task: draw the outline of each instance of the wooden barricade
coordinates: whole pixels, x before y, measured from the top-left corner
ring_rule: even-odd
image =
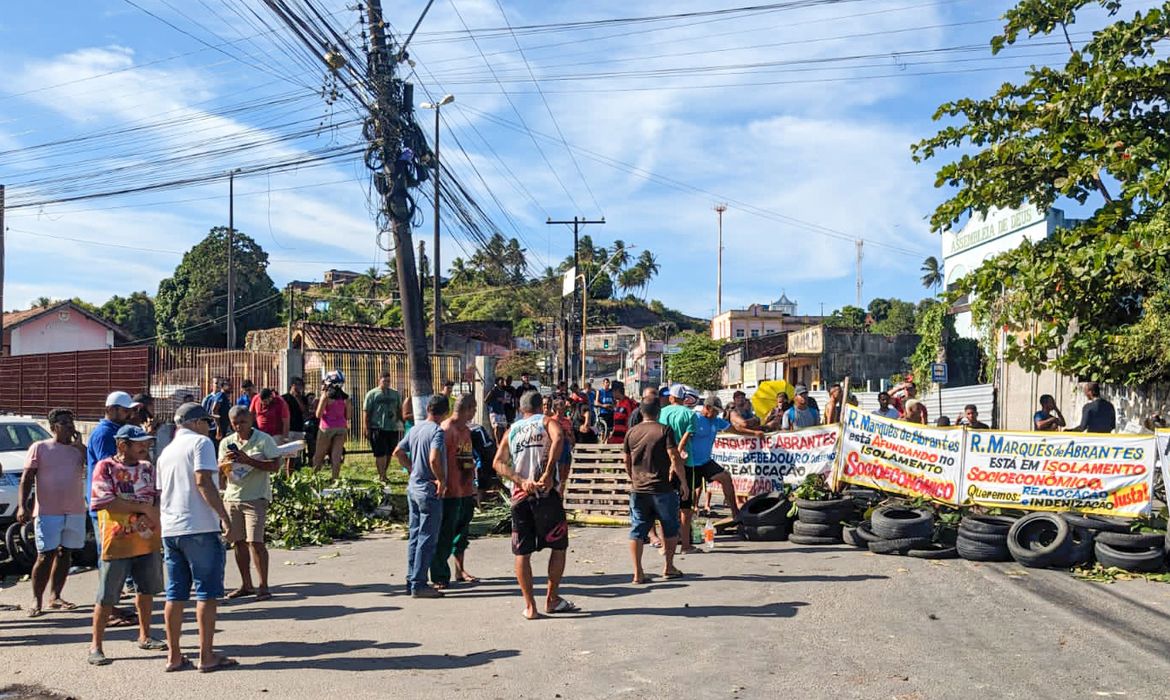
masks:
[[[615,524],[629,522],[629,480],[625,470],[624,459],[621,445],[576,445],[573,450],[573,462],[565,495],[565,509],[573,513],[580,520]]]

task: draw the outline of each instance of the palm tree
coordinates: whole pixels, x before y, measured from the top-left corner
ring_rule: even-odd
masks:
[[[921,268],[922,275],[921,280],[923,287],[929,289],[937,289],[943,283],[943,269],[938,259],[934,256],[930,256],[925,259]]]
[[[631,258],[628,246],[620,239],[613,242],[610,258],[610,265],[619,272],[625,269],[629,264]]]
[[[644,274],[641,268],[637,267],[631,267],[620,272],[617,277],[617,284],[623,291],[627,293],[644,285]]]
[[[455,284],[470,280],[471,272],[465,260],[461,257],[456,257],[451,261],[449,269],[450,275],[450,283]]]
[[[644,296],[649,283],[653,277],[657,275],[660,270],[660,266],[652,252],[648,250],[644,250],[639,256],[638,260],[635,267],[641,270],[642,274],[642,284],[640,285]]]

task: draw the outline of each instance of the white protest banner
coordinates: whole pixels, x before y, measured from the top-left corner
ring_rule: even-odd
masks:
[[[1155,433],[1157,449],[1157,458],[1161,465],[1163,480],[1163,484],[1170,484],[1170,429],[1156,429]]]
[[[859,486],[955,505],[959,502],[963,437],[961,428],[935,428],[887,418],[864,412],[852,406],[844,406],[843,427],[837,473],[839,480]]]
[[[967,430],[964,465],[963,504],[1051,511],[1068,511],[1124,517],[1135,517],[1149,512],[1152,504],[1155,440],[1153,435],[1106,435],[1078,433],[985,431]]]
[[[839,436],[839,426],[833,425],[808,428],[792,432],[770,433],[761,438],[731,434],[721,434],[716,437],[711,458],[730,473],[737,494],[747,496],[778,490],[783,484],[798,485],[808,474],[822,474],[827,480],[831,477]]]

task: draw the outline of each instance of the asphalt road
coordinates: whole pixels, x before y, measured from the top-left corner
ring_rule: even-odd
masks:
[[[164,657],[135,649],[132,630],[111,630],[105,649],[115,663],[100,669],[86,666],[90,606],[29,620],[20,612],[0,612],[0,685],[35,682],[80,698],[386,698],[773,698],[1170,698],[1170,585],[1137,581],[1103,584],[1078,581],[1064,572],[1025,570],[1014,564],[937,563],[871,554],[847,548],[721,541],[716,551],[679,559],[687,578],[632,586],[624,530],[574,529],[564,594],[585,609],[580,615],[526,622],[512,573],[508,539],[476,540],[468,554],[469,570],[485,579],[479,585],[455,590],[443,600],[414,600],[401,593],[406,543],[395,535],[380,535],[347,544],[272,554],[273,601],[235,602],[223,608],[216,640],[223,651],[241,660],[241,667],[214,674],[163,674]],[[96,588],[94,572],[71,576],[65,597],[87,603]],[[0,602],[28,604],[29,586],[26,582],[0,592]],[[648,571],[662,564],[657,552],[646,552]],[[184,640],[194,653],[193,619]],[[537,554],[538,573],[547,559]]]

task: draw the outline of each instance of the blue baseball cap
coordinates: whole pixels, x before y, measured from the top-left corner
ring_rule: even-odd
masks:
[[[122,426],[115,434],[116,441],[126,440],[136,442],[148,441],[155,438],[139,426],[127,424]]]

